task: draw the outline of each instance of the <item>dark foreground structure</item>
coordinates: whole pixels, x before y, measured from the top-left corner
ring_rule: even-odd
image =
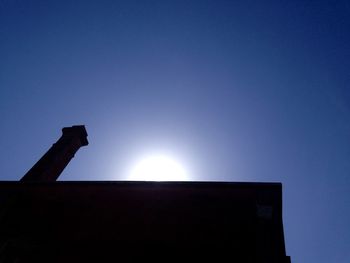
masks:
[[[163,261],[179,260],[187,262],[191,259],[196,262],[210,259],[215,262],[280,263],[289,263],[290,259],[285,252],[282,218],[282,186],[278,183],[175,182],[55,182],[58,176],[80,146],[87,145],[86,132],[84,126],[74,126],[63,131],[63,135],[33,168],[18,182],[0,182],[0,262],[108,262]]]

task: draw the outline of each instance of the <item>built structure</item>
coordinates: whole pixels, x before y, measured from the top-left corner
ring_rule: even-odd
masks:
[[[75,126],[68,128],[64,128],[62,137],[19,182],[0,182],[0,263],[34,262],[133,262],[137,260],[150,261],[192,260],[196,262],[210,259],[216,262],[279,263],[290,263],[290,258],[286,256],[282,220],[282,185],[278,183],[173,182],[160,182],[94,181],[64,182],[55,180],[81,145],[87,145],[87,134],[83,126]]]

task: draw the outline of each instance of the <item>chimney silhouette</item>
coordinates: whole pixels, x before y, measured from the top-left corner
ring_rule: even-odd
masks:
[[[68,164],[80,147],[88,145],[87,132],[84,125],[76,125],[78,126],[66,127],[62,129],[62,135],[59,139],[26,174],[22,177],[20,181],[31,182],[49,182],[56,181],[64,169]]]

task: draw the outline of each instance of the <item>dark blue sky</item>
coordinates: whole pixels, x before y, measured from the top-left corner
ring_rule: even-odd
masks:
[[[150,1],[48,1],[0,0],[0,108],[1,118],[0,157],[0,179],[5,180],[18,180],[60,136],[62,127],[85,123],[89,134],[90,145],[80,151],[61,176],[60,180],[125,180],[125,170],[138,156],[151,151],[163,151],[177,157],[191,172],[193,180],[246,181],[277,181],[283,183],[284,197],[284,218],[287,252],[295,263],[345,263],[350,261],[350,3],[346,1]]]

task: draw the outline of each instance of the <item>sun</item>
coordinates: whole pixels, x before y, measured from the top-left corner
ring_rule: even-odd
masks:
[[[152,155],[144,158],[133,167],[129,175],[128,180],[135,181],[188,181],[189,179],[188,175],[186,171],[182,165],[174,159],[168,156],[162,155]]]

